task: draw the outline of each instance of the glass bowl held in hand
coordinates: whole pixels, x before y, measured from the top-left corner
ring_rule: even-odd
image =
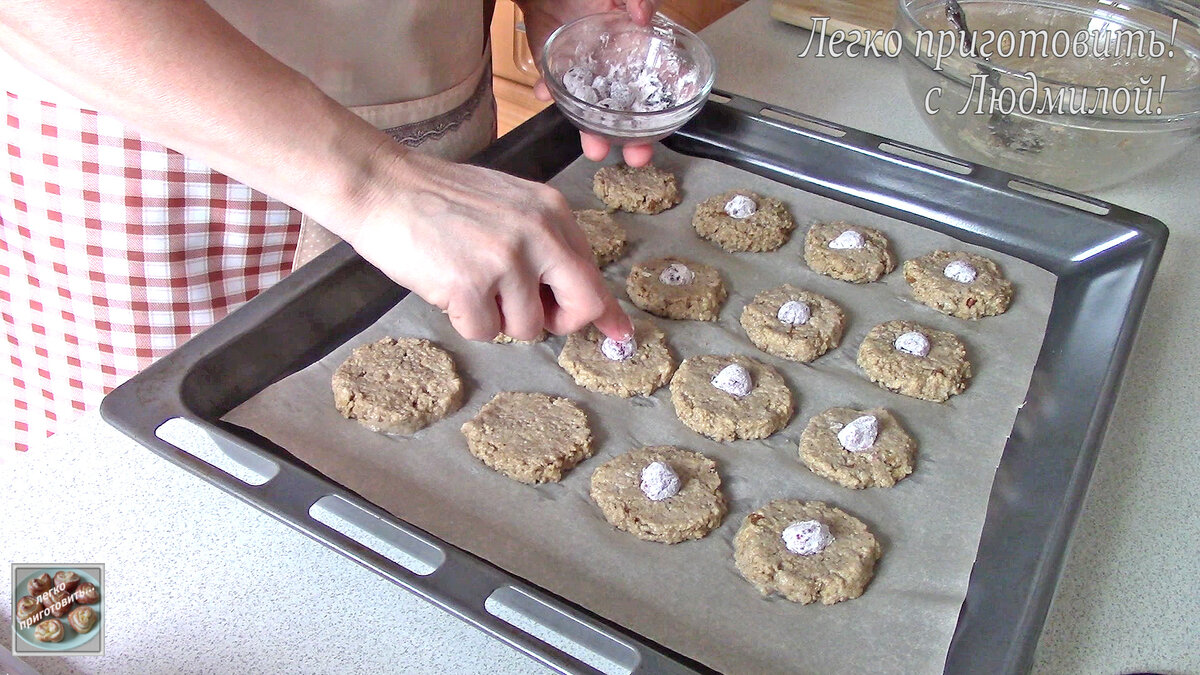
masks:
[[[678,129],[701,110],[715,80],[715,63],[711,51],[695,34],[657,14],[649,26],[638,26],[624,10],[589,15],[562,26],[549,37],[543,49],[540,65],[545,82],[557,106],[580,129],[607,139],[615,144],[648,143],[661,139]]]

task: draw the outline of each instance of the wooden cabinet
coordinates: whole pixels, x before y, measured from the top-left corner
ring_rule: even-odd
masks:
[[[498,0],[491,28],[493,68],[493,83],[498,109],[498,133],[502,135],[549,105],[537,100],[532,93],[532,86],[538,76],[525,36],[519,11],[511,0]],[[668,0],[660,5],[660,12],[693,31],[699,31],[741,4],[743,0]]]

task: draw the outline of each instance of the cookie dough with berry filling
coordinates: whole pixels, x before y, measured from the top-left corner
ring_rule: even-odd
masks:
[[[744,251],[763,252],[776,250],[786,242],[795,226],[795,222],[784,204],[778,199],[761,196],[747,189],[737,189],[716,195],[702,202],[697,206],[692,222],[694,228],[700,236],[713,242],[728,251],[739,252]]]
[[[843,335],[846,318],[840,306],[824,296],[786,284],[759,293],[743,310],[740,321],[749,338],[760,350],[778,357],[799,362],[811,362],[839,344]]]
[[[675,368],[675,361],[667,345],[663,331],[649,319],[634,319],[634,335],[628,341],[616,341],[605,336],[592,325],[568,337],[558,358],[558,364],[571,375],[577,384],[589,390],[604,394],[625,397],[649,395],[668,382]]]
[[[483,406],[475,417],[462,425],[461,430],[467,440],[469,452],[492,469],[514,480],[529,484],[559,481],[568,470],[593,454],[592,436],[585,414],[575,403],[565,398],[551,396],[541,393],[501,392]]]
[[[917,444],[890,412],[884,409],[861,411],[846,407],[836,407],[824,411],[813,417],[802,433],[799,448],[800,460],[815,474],[848,488],[891,487],[913,472]]]
[[[836,279],[857,283],[867,283],[876,281],[895,268],[896,261],[887,238],[881,231],[872,228],[841,222],[814,224],[808,231],[805,240],[805,261],[811,269],[819,273]]]
[[[677,180],[674,174],[651,165],[635,168],[620,164],[601,168],[594,176],[593,191],[600,200],[610,208],[634,213],[649,214],[656,214],[673,207],[681,202]]]
[[[955,334],[930,328],[911,321],[895,320],[880,324],[870,330],[858,351],[857,362],[870,380],[889,390],[908,396],[943,403],[951,396],[964,392],[972,375],[972,368],[963,342]]]
[[[608,460],[592,474],[590,492],[605,518],[611,525],[645,540],[672,544],[691,539],[700,539],[719,525],[727,511],[727,503],[721,488],[721,480],[715,462],[699,453],[672,446],[652,446],[631,451]]]
[[[584,233],[589,243],[597,266],[603,267],[616,260],[623,254],[627,243],[627,235],[625,229],[613,219],[609,212],[596,209],[574,211],[577,224]]]
[[[975,319],[1002,314],[1008,309],[1013,295],[1013,286],[995,262],[983,256],[960,251],[936,250],[924,256],[904,262],[903,273],[916,300],[945,314],[964,319]]]
[[[463,386],[449,354],[428,340],[416,338],[386,338],[359,347],[333,372],[332,381],[335,407],[347,418],[356,420],[373,431],[401,435],[411,434],[457,410],[462,403]]]
[[[765,596],[777,594],[792,602],[807,604],[817,601],[827,605],[859,597],[872,579],[875,565],[882,552],[879,543],[863,522],[842,510],[818,501],[778,499],[749,514],[734,538],[734,561],[739,573]]]
[[[678,257],[664,257],[636,264],[632,268],[626,283],[626,289],[630,299],[637,307],[654,315],[671,319],[716,320],[727,293],[720,274],[715,267]]]
[[[671,399],[680,420],[692,430],[718,441],[765,438],[786,426],[794,411],[793,396],[782,376],[771,366],[746,356],[702,355],[688,358],[680,365],[671,381]]]

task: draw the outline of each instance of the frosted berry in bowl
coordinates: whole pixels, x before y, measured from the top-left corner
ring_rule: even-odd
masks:
[[[711,51],[695,34],[659,15],[654,17],[649,26],[638,26],[624,10],[590,15],[562,26],[549,37],[542,52],[541,67],[544,80],[559,109],[580,129],[603,137],[617,144],[654,142],[675,131],[698,113],[706,101],[715,78],[715,66]]]

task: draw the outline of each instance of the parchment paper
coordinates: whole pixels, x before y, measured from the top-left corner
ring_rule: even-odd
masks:
[[[226,417],[273,440],[336,480],[397,516],[681,653],[728,673],[940,672],[965,592],[996,467],[1026,392],[1045,329],[1056,278],[1045,270],[906,223],[794,189],[714,161],[692,158],[657,147],[655,162],[679,175],[684,203],[657,216],[615,215],[630,234],[630,251],[605,273],[620,298],[631,263],[671,253],[702,260],[721,268],[730,294],[717,323],[658,320],[679,360],[702,353],[743,353],[772,364],[783,373],[797,398],[797,414],[786,428],[765,441],[713,442],[689,430],[675,417],[668,390],[629,400],[595,394],[578,387],[556,363],[562,337],[533,346],[474,343],[460,339],[439,311],[413,295],[323,360],[263,391]],[[863,597],[828,607],[763,598],[735,571],[731,541],[748,512],[775,498],[819,499],[843,508],[863,519],[882,542],[884,554]],[[1008,313],[974,322],[947,317],[912,300],[899,268],[880,282],[860,286],[817,275],[802,262],[803,236],[808,224],[840,218],[885,230],[901,262],[944,246],[974,251],[996,258],[1017,289]],[[717,459],[732,508],[721,526],[704,539],[671,546],[642,541],[608,526],[587,494],[591,472],[602,462],[633,447],[675,443]],[[429,337],[452,353],[468,390],[464,407],[455,414],[407,439],[378,435],[335,412],[330,387],[331,373],[354,347],[387,335]],[[525,486],[495,473],[471,456],[458,428],[497,392],[541,391],[578,400],[589,415],[598,452],[556,484]],[[813,414],[836,405],[890,408],[920,446],[915,472],[892,489],[848,490],[813,475],[798,460],[799,435]],[[900,317],[956,333],[965,341],[976,374],[966,392],[940,404],[912,399],[872,385],[855,364],[856,349],[871,326]],[[744,335],[737,318],[755,292],[787,282],[824,294],[843,305],[849,322],[841,346],[808,366],[760,353]],[[689,223],[697,202],[735,186],[783,199],[799,223],[788,245],[773,253],[727,253],[697,236]],[[576,209],[601,207],[590,188],[596,165],[581,158],[552,180]]]

